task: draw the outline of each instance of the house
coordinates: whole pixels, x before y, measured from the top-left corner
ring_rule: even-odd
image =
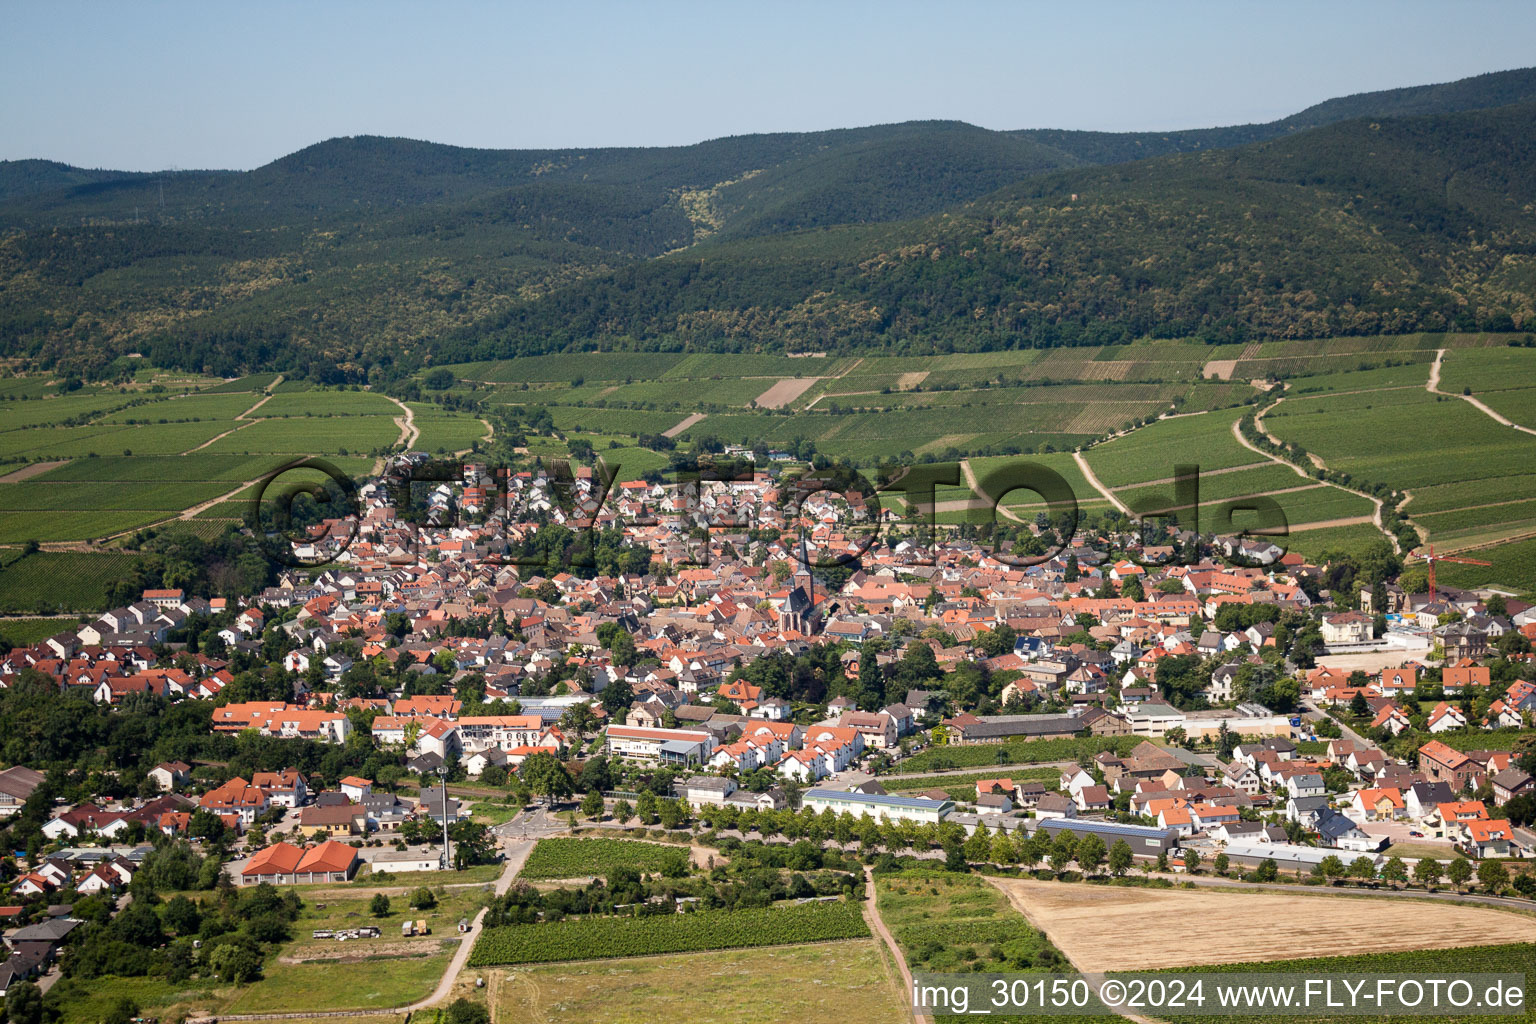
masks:
[[[1406,805],[1401,792],[1394,788],[1370,788],[1358,790],[1350,795],[1349,804],[1350,816],[1357,821],[1395,820],[1406,815]]]
[[[1287,776],[1285,780],[1285,792],[1290,797],[1313,797],[1320,796],[1326,793],[1326,788],[1322,775],[1312,772],[1296,772]]]
[[[1461,709],[1445,701],[1440,701],[1427,717],[1426,728],[1431,733],[1440,733],[1462,729],[1466,728],[1467,720]]]
[[[1438,804],[1451,802],[1454,798],[1454,793],[1446,782],[1417,782],[1403,793],[1406,813],[1411,818],[1421,820],[1434,813]]]
[[[355,776],[349,776],[341,779],[339,783],[339,789],[348,799],[357,802],[361,802],[372,793],[372,781]]]
[[[281,771],[253,773],[251,784],[265,791],[272,806],[291,808],[302,806],[308,799],[308,791],[306,781],[296,769],[290,768]]]
[[[307,807],[301,812],[299,825],[306,834],[321,833],[329,837],[347,837],[365,835],[367,831],[367,811],[361,804],[348,803],[323,806],[319,805]]]
[[[1509,768],[1493,776],[1491,782],[1495,806],[1502,806],[1515,797],[1525,795],[1536,791],[1536,781],[1527,773],[1517,768]]]
[[[148,772],[150,779],[163,791],[171,791],[182,788],[191,778],[191,768],[188,764],[178,761],[159,763]]]
[[[1034,808],[1036,818],[1042,820],[1057,818],[1075,818],[1077,814],[1077,807],[1075,801],[1054,793],[1048,793],[1041,796],[1037,801]]]
[[[1480,819],[1466,822],[1463,826],[1463,843],[1468,852],[1476,859],[1491,857],[1501,858],[1510,856],[1512,832],[1508,820],[1498,820]]]
[[[1372,616],[1356,611],[1346,611],[1322,615],[1321,631],[1324,644],[1331,645],[1353,644],[1371,641],[1373,620]]]
[[[675,781],[673,785],[674,796],[693,807],[716,806],[724,806],[727,800],[737,789],[737,784],[733,779],[716,776],[695,776],[688,779]]]
[[[1083,723],[1074,716],[1057,714],[977,716],[966,713],[944,721],[950,732],[950,742],[958,744],[978,743],[1016,738],[1041,739],[1059,739],[1075,737],[1084,729]]]
[[[270,808],[270,801],[265,791],[236,776],[219,787],[204,794],[200,801],[201,808],[215,814],[235,816],[243,826],[248,827]]]
[[[1107,787],[1100,785],[1082,786],[1074,795],[1074,801],[1078,809],[1085,812],[1100,811],[1108,810],[1112,802]]]
[[[1419,768],[1429,781],[1442,781],[1447,783],[1454,792],[1475,789],[1484,767],[1466,755],[1449,747],[1438,740],[1431,740],[1418,749]]]
[[[606,751],[612,756],[653,763],[683,765],[704,763],[715,746],[713,737],[707,730],[655,729],[615,725],[610,725],[605,729]]]

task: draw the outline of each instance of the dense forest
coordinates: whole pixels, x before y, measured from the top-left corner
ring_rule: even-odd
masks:
[[[814,133],[738,136],[685,147],[556,151],[478,150],[376,137],[331,139],[249,172],[116,173],[30,160],[0,164],[0,353],[101,377],[124,352],[142,352],[159,364],[231,375],[254,367],[329,380],[386,381],[432,362],[587,348],[935,351],[1096,343],[1161,333],[1223,340],[1530,324],[1532,212],[1516,201],[1530,194],[1536,69],[1333,100],[1271,124],[1168,133],[994,132],[955,122],[923,122]]]

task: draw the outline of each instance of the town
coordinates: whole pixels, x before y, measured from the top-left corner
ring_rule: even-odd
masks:
[[[356,521],[311,518],[292,550],[322,566],[282,571],[278,584],[248,596],[204,597],[164,588],[33,645],[11,649],[0,664],[11,735],[0,780],[10,903],[1,988],[135,971],[105,947],[128,893],[354,885],[371,892],[403,876],[428,886],[412,905],[435,905],[431,878],[468,877],[491,886],[491,920],[550,920],[513,881],[530,849],[654,834],[707,843],[824,844],[835,868],[852,849],[896,863],[1025,870],[1197,875],[1475,889],[1511,900],[1536,898],[1532,853],[1536,607],[1501,594],[1403,587],[1400,561],[1316,565],[1269,542],[1167,531],[1153,542],[1104,516],[1063,537],[1047,515],[1016,526],[1015,550],[1057,552],[1024,567],[972,536],[887,512],[881,540],[868,542],[869,506],[858,491],[819,490],[786,515],[781,496],[795,482],[778,463],[721,483],[618,481],[608,501],[586,466],[573,474],[575,500],[557,501],[547,474],[512,472],[497,503],[486,466],[467,462],[404,509],[381,480],[362,486]],[[436,925],[466,955],[486,928],[462,900]],[[60,769],[70,742],[105,744],[117,758]],[[313,937],[374,941],[381,929],[326,919]],[[187,949],[183,971],[213,972],[214,956]],[[429,920],[402,921],[402,937],[433,934]],[[852,876],[832,874],[824,892],[849,894]],[[64,732],[50,740],[29,729],[47,719]]]

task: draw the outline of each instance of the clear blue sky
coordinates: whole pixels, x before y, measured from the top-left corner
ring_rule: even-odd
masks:
[[[327,137],[376,133],[497,148],[684,144],[729,134],[842,127],[928,118],[958,119],[991,128],[1062,127],[1107,130],[1156,130],[1273,120],[1331,96],[1457,78],[1536,63],[1536,5],[1515,0],[1150,3],[900,2],[592,2],[545,0],[537,3],[241,2],[79,3],[66,0],[11,0],[4,5],[4,59],[0,63],[0,158],[45,157],[79,165],[133,169],[254,167]]]

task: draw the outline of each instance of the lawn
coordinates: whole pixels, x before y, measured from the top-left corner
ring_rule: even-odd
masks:
[[[341,1010],[383,1010],[405,1005],[430,994],[446,967],[455,943],[451,940],[441,944],[440,951],[427,955],[369,957],[354,962],[270,963],[264,978],[243,990],[224,1011],[233,1014]],[[367,956],[368,945],[361,939],[356,955]]]
[[[1049,790],[1056,790],[1060,772],[1053,768],[1012,768],[1001,767],[994,771],[951,775],[883,777],[878,781],[891,793],[900,793],[932,789],[942,789],[948,792],[952,799],[974,802],[976,795],[975,785],[978,781],[986,779],[1009,778],[1015,782],[1032,781],[1044,783]]]
[[[884,954],[875,940],[858,939],[841,942],[692,954],[682,961],[675,957],[644,957],[615,962],[548,965],[496,972],[490,984],[494,1020],[621,1024],[647,1024],[664,1019],[704,1024],[736,1024],[740,1022],[843,1021],[873,1024],[899,1024],[911,1020],[905,994],[883,963]],[[679,984],[679,968],[686,970],[689,984]]]
[[[504,869],[501,863],[473,866],[459,871],[409,872],[390,873],[387,879],[375,880],[369,871],[360,872],[354,882],[374,886],[411,886],[428,885],[435,888],[440,885],[492,883],[497,880]]]

